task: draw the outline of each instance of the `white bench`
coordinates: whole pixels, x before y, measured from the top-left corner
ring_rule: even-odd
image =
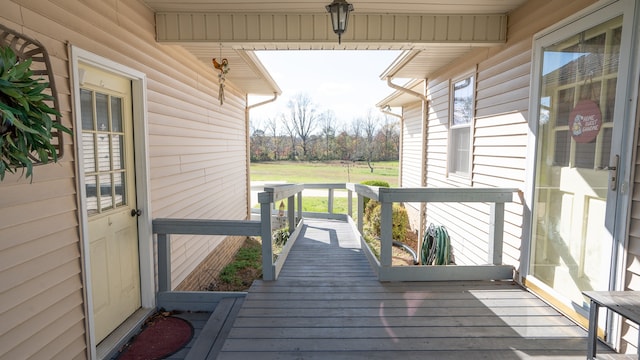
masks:
[[[583,294],[590,299],[589,329],[588,330],[588,342],[587,359],[595,359],[596,352],[598,321],[598,312],[600,307],[605,307],[635,323],[640,325],[640,292],[630,291],[584,291]],[[638,350],[638,354],[640,358],[640,337],[639,335]]]

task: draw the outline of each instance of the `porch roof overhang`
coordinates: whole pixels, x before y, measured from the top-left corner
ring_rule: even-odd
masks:
[[[406,50],[385,73],[389,77],[423,79],[431,72],[474,48],[503,44],[507,37],[507,14],[527,0],[456,0],[444,3],[437,0],[402,0],[393,2],[377,0],[351,1],[356,8],[350,17],[348,29],[342,36],[342,44],[338,44],[329,16],[323,9],[330,0],[315,0],[303,1],[283,0],[276,2],[265,0],[191,0],[187,2],[176,0],[145,0],[146,4],[156,12],[156,38],[160,43],[181,45],[209,65],[212,58],[227,58],[232,69],[226,77],[248,94],[269,95],[282,92],[255,55],[256,50]]]
[[[376,107],[383,109],[387,106],[392,107],[401,107],[411,103],[418,102],[422,100],[418,97],[407,92],[401,91],[395,91],[377,103]],[[398,84],[403,88],[407,89],[414,92],[422,94],[424,91],[424,79],[413,79],[403,84]]]

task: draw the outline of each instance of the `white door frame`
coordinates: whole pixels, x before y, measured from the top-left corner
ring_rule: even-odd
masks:
[[[523,243],[521,255],[521,271],[519,282],[529,275],[531,247],[532,242],[531,233],[533,223],[531,207],[533,200],[536,167],[537,125],[535,117],[539,107],[537,96],[540,91],[539,83],[535,69],[539,68],[540,55],[536,46],[538,40],[556,31],[563,29],[570,35],[578,32],[574,23],[603,9],[610,14],[620,14],[621,8],[623,15],[623,32],[632,33],[638,30],[638,17],[640,13],[640,6],[635,5],[635,13],[627,9],[633,9],[635,0],[601,0],[568,18],[534,35],[533,41],[529,118],[528,150],[525,180],[525,207],[523,233]],[[617,199],[616,209],[611,209],[607,206],[607,211],[614,211],[617,215],[615,219],[606,219],[607,225],[614,229],[614,245],[610,276],[611,290],[624,290],[625,267],[628,242],[628,223],[630,218],[632,189],[636,151],[637,123],[627,125],[626,131],[621,137],[623,142],[618,173],[618,187],[620,188]],[[624,102],[620,107],[625,119],[635,120],[638,103],[638,78],[640,74],[640,53],[639,49],[640,35],[632,39],[632,49],[622,47],[620,54],[620,60],[618,89],[625,88],[627,98],[618,97],[615,103]],[[612,335],[609,339],[615,347],[617,338],[615,322],[609,322],[607,331]],[[540,288],[545,288],[543,283]],[[530,276],[527,280],[532,281]]]
[[[135,168],[137,207],[142,210],[142,214],[138,218],[141,304],[142,308],[152,308],[156,307],[155,290],[155,268],[152,225],[149,186],[149,170],[147,146],[148,142],[147,93],[146,74],[72,45],[70,49],[73,99],[75,148],[78,198],[79,206],[78,213],[82,247],[83,276],[88,346],[90,354],[90,358],[95,359],[97,345],[94,332],[93,306],[91,276],[91,268],[89,252],[88,220],[84,211],[87,207],[84,183],[85,174],[82,164],[78,159],[83,159],[82,138],[82,133],[80,103],[80,83],[82,75],[79,71],[79,63],[84,63],[129,79],[132,83],[132,91]]]

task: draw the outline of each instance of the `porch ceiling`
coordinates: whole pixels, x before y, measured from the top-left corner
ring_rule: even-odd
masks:
[[[355,9],[351,16],[349,25],[340,45],[332,31],[329,17],[324,8],[331,0],[309,0],[305,1],[283,0],[143,0],[156,14],[156,36],[158,42],[181,45],[210,65],[212,57],[228,58],[231,70],[226,78],[250,94],[267,94],[280,93],[280,89],[252,51],[261,50],[406,50],[390,68],[385,71],[384,76],[420,79],[475,47],[500,44],[506,40],[506,14],[522,4],[527,0],[453,0],[444,2],[440,0],[350,0]]]

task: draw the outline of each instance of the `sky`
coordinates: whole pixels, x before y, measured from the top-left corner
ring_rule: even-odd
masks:
[[[380,76],[400,53],[399,51],[350,51],[346,50],[328,51],[255,51],[258,57],[283,92],[273,103],[251,109],[250,118],[253,123],[277,117],[281,113],[286,113],[288,100],[300,93],[307,93],[321,113],[327,110],[333,110],[338,124],[350,124],[353,118],[364,117],[370,108],[376,113],[380,112],[374,105],[395,91],[387,86],[386,81],[380,80]],[[253,104],[271,98],[269,97],[249,97],[249,103]]]

